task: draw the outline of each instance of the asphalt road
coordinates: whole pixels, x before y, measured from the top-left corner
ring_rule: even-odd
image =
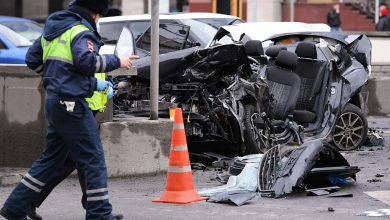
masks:
[[[126,219],[245,219],[297,219],[301,220],[326,219],[375,219],[375,217],[366,217],[356,216],[357,213],[384,208],[390,208],[390,118],[370,118],[370,127],[384,130],[385,142],[385,147],[366,147],[358,151],[349,152],[344,155],[352,165],[358,166],[362,169],[357,175],[357,182],[350,186],[342,187],[341,192],[353,193],[353,198],[331,198],[324,196],[307,196],[303,193],[292,194],[284,198],[276,199],[262,198],[258,196],[249,203],[240,207],[224,204],[209,203],[204,201],[183,205],[156,203],[150,202],[154,198],[159,197],[165,187],[165,175],[133,177],[118,179],[109,179],[110,200],[113,205],[115,212],[122,213]],[[77,179],[71,178],[63,182],[49,197],[38,210],[47,220],[75,220],[84,219],[84,212],[80,203],[81,195]],[[215,171],[193,171],[196,188],[205,188],[220,185],[215,180]],[[5,187],[0,189],[0,203],[2,204],[11,191],[13,187]],[[374,192],[376,191],[385,191],[377,193],[381,198],[380,199],[369,196],[364,192]],[[332,207],[335,211],[330,213],[327,207]],[[380,182],[367,182],[377,178]],[[375,177],[376,174],[382,174],[384,177]]]

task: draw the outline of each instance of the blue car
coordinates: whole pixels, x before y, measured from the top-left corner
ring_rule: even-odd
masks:
[[[41,34],[43,29],[39,24],[31,20],[21,18],[4,16],[0,16],[0,63],[15,64],[25,64],[25,56],[28,49],[32,44]]]

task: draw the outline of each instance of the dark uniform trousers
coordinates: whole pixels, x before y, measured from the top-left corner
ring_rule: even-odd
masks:
[[[40,158],[33,163],[32,167],[19,184],[13,191],[3,206],[14,211],[20,216],[24,216],[35,200],[56,172],[63,168],[69,154],[74,158],[77,167],[85,176],[87,189],[86,193],[87,197],[86,208],[86,219],[112,219],[111,213],[112,207],[108,200],[107,179],[107,171],[105,163],[103,148],[101,144],[98,130],[95,119],[85,100],[77,100],[73,112],[68,112],[65,105],[60,103],[60,98],[49,94],[46,99],[45,104],[45,115],[48,122],[47,137],[47,148]]]
[[[74,156],[70,154],[69,154],[63,166],[51,176],[50,180],[43,187],[41,192],[37,196],[34,200],[32,204],[32,207],[40,207],[41,205],[49,195],[55,187],[59,184],[71,174],[76,168],[76,164]],[[81,202],[84,209],[86,209],[86,184],[85,177],[82,171],[78,170],[77,172],[82,192],[82,197]]]
[[[69,153],[64,164],[59,170],[52,174],[51,178],[50,179],[42,189],[42,190],[39,194],[34,200],[32,207],[40,207],[41,205],[49,195],[55,187],[65,179],[77,168],[76,165],[75,157],[73,156]],[[87,199],[86,192],[86,187],[85,176],[83,172],[79,169],[78,168],[77,172],[80,185],[82,192],[82,197],[81,202],[84,209],[86,209],[86,203]],[[95,117],[98,112],[97,110],[92,110],[92,112]]]

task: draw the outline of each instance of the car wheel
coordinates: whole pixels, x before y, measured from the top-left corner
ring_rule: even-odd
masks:
[[[352,150],[356,149],[362,146],[366,139],[368,130],[368,125],[367,121],[366,116],[362,110],[353,104],[347,103],[344,109],[341,114],[337,120],[332,136],[333,142],[339,150],[346,150],[344,151]]]
[[[253,127],[253,120],[261,116],[256,112],[255,107],[251,105],[247,105],[244,109],[244,117],[243,124],[245,129],[244,132],[244,143],[246,147],[245,152],[245,154],[253,154],[264,153],[263,151],[264,147],[262,146],[261,135],[259,135],[259,132],[256,132],[255,129],[258,129]]]

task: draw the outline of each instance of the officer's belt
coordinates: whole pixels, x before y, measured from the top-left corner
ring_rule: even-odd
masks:
[[[57,99],[63,101],[81,101],[86,99],[79,97],[67,97],[61,96],[55,93],[51,92],[47,92],[46,95],[46,99]]]

